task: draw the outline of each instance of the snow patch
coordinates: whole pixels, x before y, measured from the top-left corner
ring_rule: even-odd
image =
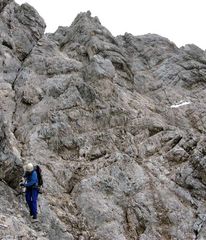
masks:
[[[172,108],[176,108],[190,104],[192,103],[189,101],[180,101],[179,103],[169,106]]]

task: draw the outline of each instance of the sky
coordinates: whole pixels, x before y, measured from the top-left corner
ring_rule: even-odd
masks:
[[[65,0],[15,0],[19,4],[27,2],[35,8],[44,19],[47,25],[46,32],[53,32],[60,26],[70,26],[72,22],[78,13],[90,10],[93,16],[98,16],[100,21],[114,36],[119,35],[123,35],[125,32],[130,33],[136,36],[150,33],[154,33],[160,35],[169,39],[179,47],[192,43],[205,50],[206,46],[206,0],[100,0],[71,0],[73,1]]]

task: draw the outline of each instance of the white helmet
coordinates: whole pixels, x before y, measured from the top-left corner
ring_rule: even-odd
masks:
[[[34,167],[32,163],[28,163],[25,167],[25,170],[28,172],[32,172],[34,169]]]

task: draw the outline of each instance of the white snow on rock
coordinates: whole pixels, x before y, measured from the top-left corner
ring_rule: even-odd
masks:
[[[169,106],[172,108],[176,108],[181,107],[192,103],[189,101],[180,101],[179,103]]]

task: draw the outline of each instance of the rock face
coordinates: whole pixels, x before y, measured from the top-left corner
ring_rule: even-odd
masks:
[[[205,136],[206,126],[206,52],[193,45],[187,45],[179,49],[167,39],[157,35],[149,34],[135,37],[130,34],[114,37],[100,22],[97,17],[92,18],[90,12],[79,14],[70,27],[59,27],[54,34],[44,34],[45,23],[36,11],[28,4],[19,5],[12,1],[2,0],[0,6],[0,125],[0,233],[1,239],[22,239],[115,240],[162,240],[176,239],[181,240],[206,239],[206,140]],[[40,195],[39,224],[31,225],[23,196],[15,196],[18,191],[18,183],[23,171],[23,163],[30,162],[41,165],[44,175],[44,194]]]

